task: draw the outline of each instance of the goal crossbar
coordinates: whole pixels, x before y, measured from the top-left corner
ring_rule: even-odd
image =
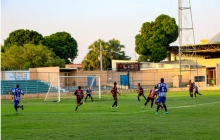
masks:
[[[100,76],[57,76],[53,77],[53,78],[50,85],[49,89],[45,98],[46,101],[47,96],[49,93],[49,91],[52,85],[53,80],[56,78],[59,78],[57,79],[58,83],[58,102],[60,102],[60,78],[67,78],[65,77],[70,78],[72,77],[77,78],[84,78],[89,77],[94,78],[92,82],[93,85],[93,83],[95,78],[98,78],[99,80],[99,99],[101,99],[101,80]]]

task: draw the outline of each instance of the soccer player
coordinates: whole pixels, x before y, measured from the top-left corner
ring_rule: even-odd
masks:
[[[156,94],[154,100],[155,104],[158,104],[156,102],[158,90],[158,85],[156,85],[156,89],[154,90]]]
[[[114,85],[112,90],[111,91],[113,97],[115,101],[112,106],[111,108],[114,108],[115,105],[117,109],[119,106],[117,106],[117,94],[121,95],[120,94],[117,90],[117,86],[116,88],[117,84],[118,83],[114,82]]]
[[[158,103],[159,105],[157,96],[158,92],[158,86],[157,84],[155,91],[156,94],[155,97],[154,101],[156,105],[158,105]],[[163,106],[162,105],[160,109],[159,107],[159,110],[163,110]]]
[[[12,86],[11,91],[11,93],[14,93],[15,88]],[[14,95],[12,95],[12,105],[14,102]]]
[[[145,105],[144,103],[143,109],[144,109],[149,101],[151,101],[151,108],[150,108],[151,110],[154,102],[155,96],[157,93],[154,91],[158,88],[155,86],[155,88],[150,90],[150,92],[147,99]]]
[[[162,77],[161,79],[161,83],[158,84],[158,94],[157,105],[158,103],[156,114],[158,114],[158,111],[161,106],[160,103],[161,105],[161,101],[165,110],[165,113],[163,114],[168,114],[167,108],[165,104],[166,102],[166,96],[167,88],[167,84],[164,83],[164,79]]]
[[[147,100],[145,96],[144,97],[144,92],[142,86],[141,88],[140,83],[138,83],[138,87],[139,89],[137,99],[138,97],[138,102],[140,102],[140,100],[139,96],[143,96],[145,99],[146,100]]]
[[[14,107],[16,111],[16,114],[18,114],[17,108],[21,108],[23,110],[24,109],[23,106],[24,105],[18,106],[20,101],[20,94],[24,95],[24,94],[21,89],[20,89],[18,84],[17,83],[16,88],[12,88],[11,91],[12,93],[9,94],[14,95]]]
[[[202,95],[204,94],[199,93],[198,88],[193,81],[194,88],[195,90],[194,95],[196,99],[196,94],[204,96]]]
[[[89,97],[90,97],[93,103],[93,99],[91,94],[92,92],[92,91],[89,86],[87,90],[86,89],[87,94],[85,99],[85,103],[88,96]]]
[[[77,105],[75,111],[76,112],[79,106],[83,104],[85,103],[83,102],[82,104],[81,101],[83,99],[84,95],[82,89],[81,91],[81,86],[79,86],[77,91],[74,93],[76,97]]]
[[[191,99],[193,98],[193,82],[192,84],[191,80],[189,80],[189,91]]]

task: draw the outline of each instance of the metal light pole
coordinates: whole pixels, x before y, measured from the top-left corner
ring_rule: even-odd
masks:
[[[181,0],[178,0],[178,20],[179,18],[178,22],[179,28],[178,27],[179,41],[179,45],[178,44],[179,48],[179,87],[181,87],[181,46],[180,45],[182,44],[181,40],[182,42],[182,36],[181,29],[182,19],[179,19],[183,17],[180,15],[181,13],[180,9],[181,5]]]
[[[102,51],[101,40],[100,43],[100,68],[102,72],[102,67],[103,69],[102,64]]]

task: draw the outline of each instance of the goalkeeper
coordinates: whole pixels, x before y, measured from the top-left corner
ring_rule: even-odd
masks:
[[[86,103],[87,97],[90,97],[93,103],[93,98],[91,94],[92,92],[92,91],[89,86],[87,90],[86,89],[87,94],[85,100]]]

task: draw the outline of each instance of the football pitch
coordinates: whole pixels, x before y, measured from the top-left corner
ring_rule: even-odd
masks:
[[[77,140],[110,140],[131,140],[138,139],[142,140],[149,139],[162,139],[185,140],[198,140],[202,139],[209,140],[216,140],[220,138],[220,91],[201,91],[204,96],[197,95],[197,98],[191,99],[188,92],[167,92],[167,106],[169,114],[164,114],[165,110],[160,110],[159,114],[155,115],[156,109],[155,103],[151,111],[149,102],[145,109],[142,109],[145,102],[144,98],[140,96],[141,102],[137,102],[137,93],[122,93],[122,95],[118,97],[118,104],[119,108],[111,108],[114,101],[110,93],[102,95],[102,99],[98,99],[98,95],[94,95],[94,102],[91,102],[90,98],[87,99],[87,102],[79,107],[77,112],[74,112],[76,105],[75,97],[73,96],[67,100],[61,100],[61,102],[44,102],[43,99],[21,99],[20,105],[24,105],[24,110],[18,109],[19,114],[15,114],[15,110],[11,101],[12,100],[1,100],[1,136],[2,140],[23,139],[31,140],[32,139],[40,140],[47,139],[57,139],[64,140],[68,139]]]

